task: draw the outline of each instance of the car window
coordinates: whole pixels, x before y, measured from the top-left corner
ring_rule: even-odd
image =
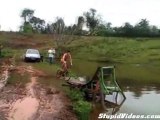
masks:
[[[29,49],[28,51],[27,49],[27,54],[39,54],[38,50],[33,50]]]

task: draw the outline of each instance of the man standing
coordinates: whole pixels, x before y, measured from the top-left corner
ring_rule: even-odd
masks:
[[[63,71],[68,71],[69,67],[70,69],[72,65],[72,58],[70,52],[71,51],[66,51],[63,55],[61,59],[61,64]]]
[[[49,63],[52,64],[53,62],[53,53],[52,48],[48,50],[48,53],[49,57],[48,55],[49,59]]]

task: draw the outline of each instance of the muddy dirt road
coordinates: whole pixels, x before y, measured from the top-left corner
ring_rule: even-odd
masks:
[[[10,72],[14,71],[18,74],[24,74],[27,72],[29,75],[29,81],[24,87],[20,84],[19,84],[15,86],[10,85],[6,85],[0,92],[0,120],[75,120],[77,119],[71,108],[71,104],[67,97],[62,93],[64,92],[59,91],[55,88],[49,88],[38,83],[38,79],[43,76],[48,76],[43,72],[35,69],[31,66],[27,66],[23,65],[24,66],[18,66],[6,69]]]

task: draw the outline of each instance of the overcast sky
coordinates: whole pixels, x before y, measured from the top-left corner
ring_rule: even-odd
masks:
[[[27,8],[35,10],[34,16],[35,14],[35,16],[45,20],[47,22],[53,22],[57,16],[63,17],[66,24],[67,25],[75,24],[77,16],[83,15],[83,11],[87,11],[91,8],[97,9],[97,13],[101,15],[104,21],[113,23],[112,24],[112,26],[120,26],[124,24],[125,22],[129,22],[133,25],[134,25],[142,19],[147,18],[145,19],[149,20],[151,25],[155,25],[159,27],[160,27],[160,0],[0,0],[0,22],[1,30],[18,30],[20,25],[22,24],[22,18],[20,18],[21,11],[25,8]]]

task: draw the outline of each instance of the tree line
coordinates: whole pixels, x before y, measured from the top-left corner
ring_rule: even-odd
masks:
[[[45,20],[42,19],[38,17],[34,16],[34,10],[28,9],[24,9],[21,14],[21,18],[22,17],[24,21],[20,28],[20,32],[27,33],[33,33],[52,34],[62,34],[62,33],[66,35],[85,35],[104,36],[131,37],[160,37],[160,30],[157,26],[153,25],[150,25],[148,20],[146,19],[142,19],[135,25],[134,26],[127,22],[123,25],[119,27],[112,27],[112,23],[103,21],[100,15],[98,15],[96,10],[92,8],[86,12],[84,12],[82,16],[78,16],[78,18],[77,23],[74,24],[66,27],[64,19],[61,17],[57,17],[54,21],[53,23],[46,23]],[[89,30],[84,30],[83,28],[85,25],[88,29]]]

